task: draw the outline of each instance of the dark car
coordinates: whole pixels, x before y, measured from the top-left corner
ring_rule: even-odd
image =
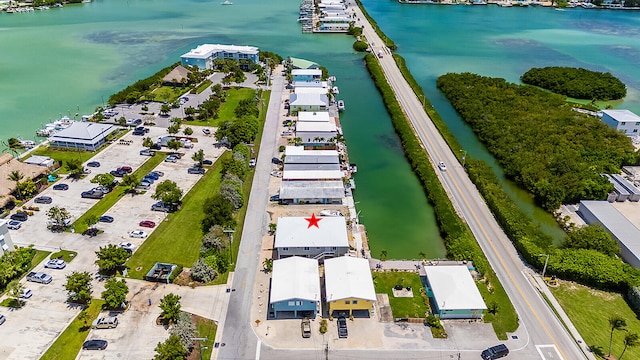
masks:
[[[122,177],[127,174],[123,171],[119,170],[114,170],[110,171],[110,174],[116,177]]]
[[[100,163],[96,161],[93,161],[86,164],[88,165],[86,166],[91,167],[100,167]]]
[[[274,164],[278,165],[282,164],[282,160],[278,159],[280,158],[274,157],[273,157],[271,161]]]
[[[188,169],[188,173],[191,174],[205,174],[205,169],[200,167],[192,167]]]
[[[280,194],[275,194],[277,195],[274,195],[270,197],[270,201],[278,201],[280,200],[279,195]]]
[[[144,227],[150,228],[154,228],[156,226],[155,222],[148,220],[144,220],[139,223],[139,226]]]
[[[51,204],[52,202],[52,198],[47,196],[40,196],[42,197],[37,197],[34,199],[34,203],[43,204]]]
[[[53,190],[68,190],[69,188],[70,187],[66,184],[62,183],[61,184],[57,184],[53,186]]]
[[[117,170],[121,171],[127,174],[128,174],[132,173],[133,169],[129,166],[123,166],[117,169]]]
[[[104,215],[99,218],[100,223],[101,222],[108,223],[112,223],[114,220],[114,218],[110,216]]]
[[[337,321],[338,328],[338,332],[339,338],[347,338],[348,336],[347,325],[346,318],[344,317],[339,317]]]
[[[150,148],[150,149],[157,150],[161,150],[162,148],[161,144],[157,143],[153,144]]]
[[[85,350],[103,350],[107,348],[108,342],[105,340],[89,340],[84,342],[82,348]]]
[[[487,360],[491,360],[501,358],[506,356],[509,354],[509,350],[506,345],[502,344],[501,344],[494,346],[487,349],[482,352],[481,355],[482,359]]]
[[[23,212],[19,212],[19,213],[12,214],[10,217],[10,219],[23,222],[28,220],[28,216],[27,214]]]
[[[84,198],[101,199],[104,195],[105,194],[101,191],[97,190],[89,190],[91,191],[86,191],[81,193],[81,197]]]
[[[211,160],[203,160],[202,164],[205,165],[213,165],[213,161]]]
[[[135,129],[132,133],[133,135],[137,135],[141,136],[145,134],[145,131],[143,130]]]
[[[155,180],[158,180],[159,179],[159,175],[156,173],[152,172],[150,173],[146,175],[145,174],[145,178],[151,178]]]

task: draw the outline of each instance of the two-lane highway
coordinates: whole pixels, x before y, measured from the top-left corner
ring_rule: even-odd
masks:
[[[573,339],[538,292],[531,284],[525,271],[526,266],[518,255],[513,245],[495,220],[475,187],[458,161],[455,155],[446,143],[424,110],[421,102],[405,80],[391,56],[385,56],[378,59],[388,81],[391,85],[399,102],[434,164],[444,160],[448,171],[440,171],[441,181],[457,209],[462,215],[468,224],[518,312],[521,327],[525,326],[529,339],[529,345],[521,351],[529,355],[537,354],[542,359],[556,359],[563,358],[568,360],[590,358]],[[382,41],[366,22],[363,33],[370,43],[382,45]],[[386,55],[390,53],[385,47],[373,47],[372,53],[376,54],[380,51]],[[357,8],[359,18],[365,18]]]

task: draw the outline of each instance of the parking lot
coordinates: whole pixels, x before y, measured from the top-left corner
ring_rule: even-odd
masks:
[[[11,230],[12,241],[22,247],[33,243],[37,248],[54,252],[60,249],[77,251],[79,255],[62,270],[44,269],[44,264],[39,264],[33,271],[42,271],[53,276],[53,281],[46,285],[23,281],[26,289],[31,289],[34,294],[22,309],[0,308],[0,312],[8,319],[0,328],[0,336],[3,340],[0,346],[0,359],[38,359],[81,310],[66,303],[65,276],[74,271],[87,271],[96,275],[95,254],[99,247],[124,241],[134,243],[137,249],[145,239],[130,238],[128,232],[132,230],[143,230],[149,234],[153,229],[138,227],[140,220],[163,221],[167,214],[150,210],[155,201],[151,197],[158,182],[168,179],[175,181],[185,195],[203,175],[188,174],[187,169],[195,164],[191,157],[199,148],[204,150],[205,158],[214,161],[223,153],[224,148],[214,148],[215,138],[203,134],[202,127],[192,126],[194,134],[190,136],[197,139],[193,148],[183,148],[178,151],[184,156],[175,163],[163,162],[154,169],[165,173],[143,194],[125,196],[105,213],[115,218],[113,223],[99,223],[95,226],[105,232],[97,236],[90,237],[68,232],[53,233],[47,229],[47,210],[54,206],[60,206],[68,210],[74,221],[100,200],[81,198],[81,193],[97,186],[89,181],[97,174],[106,173],[124,165],[137,169],[150,157],[139,155],[144,136],[126,135],[89,160],[101,162],[100,168],[89,168],[93,171],[82,179],[74,180],[62,178],[55,182],[69,184],[69,190],[53,190],[51,186],[37,196],[50,196],[54,201],[50,204],[34,204],[31,200],[25,206],[38,206],[41,210],[36,212],[17,230]],[[130,290],[128,298],[132,303],[131,310],[124,313],[121,326],[113,330],[92,330],[88,339],[104,336],[110,342],[106,352],[81,351],[80,358],[152,358],[157,343],[169,336],[165,329],[155,325],[155,318],[161,313],[157,305],[164,294],[170,292],[183,294],[183,309],[210,318],[219,319],[224,301],[224,285],[194,289],[127,279]],[[153,139],[168,135],[165,128],[151,127],[147,135]],[[97,278],[93,280],[93,297],[99,298],[105,283]],[[154,306],[147,305],[150,297]]]

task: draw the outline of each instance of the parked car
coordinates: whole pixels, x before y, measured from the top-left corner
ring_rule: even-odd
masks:
[[[145,134],[144,130],[140,130],[136,128],[132,133],[134,135],[141,136]]]
[[[191,174],[205,174],[205,169],[201,167],[190,167],[192,168],[188,168],[188,173]]]
[[[202,130],[205,135],[209,135],[211,134],[211,130],[207,128],[205,128]]]
[[[154,172],[150,172],[149,174],[145,175],[145,178],[151,178],[155,180],[158,180],[160,176],[160,175]]]
[[[282,160],[276,157],[273,157],[271,161],[274,164],[278,165],[282,164]]]
[[[339,317],[337,321],[338,331],[339,338],[347,338],[348,336],[347,325],[346,318],[344,317]]]
[[[116,328],[118,325],[118,321],[117,317],[113,316],[108,316],[110,317],[102,317],[97,319],[93,321],[92,326],[93,329],[109,329]]]
[[[309,318],[305,317],[302,319],[301,326],[301,330],[303,339],[304,338],[310,338],[311,336],[311,327]]]
[[[134,230],[129,232],[129,236],[135,238],[146,238],[147,236],[147,234],[143,231],[138,230]]]
[[[35,282],[45,284],[50,284],[52,280],[52,276],[41,272],[30,272],[26,277],[27,282],[28,281]]]
[[[213,165],[213,161],[212,160],[208,160],[207,159],[203,160],[202,164],[205,165]]]
[[[250,159],[249,164],[250,167],[255,167],[256,165],[256,160],[257,159],[254,158]]]
[[[153,156],[155,155],[155,151],[148,149],[144,149],[140,151],[139,154],[145,156]]]
[[[55,269],[62,269],[66,267],[66,263],[64,260],[60,259],[51,259],[46,263],[44,267],[46,268]]]
[[[136,189],[141,190],[149,190],[151,185],[151,183],[147,181],[141,181],[136,187]]]
[[[88,340],[83,343],[82,348],[82,349],[87,350],[104,350],[108,346],[108,342],[105,340]]]
[[[133,171],[132,167],[128,166],[121,166],[123,167],[119,167],[117,170],[121,171],[127,174],[133,173],[131,172]]]
[[[447,170],[446,166],[444,162],[440,161],[438,164],[438,168],[442,171],[446,171]]]
[[[6,320],[6,317],[4,315],[0,314],[0,325],[4,324]]]
[[[69,188],[69,186],[67,184],[61,183],[53,186],[53,190],[68,190]]]
[[[162,148],[161,144],[157,143],[154,143],[150,148],[150,149],[157,150],[161,150]]]
[[[19,221],[13,220],[9,220],[7,224],[8,229],[15,230],[17,230],[21,228],[21,224],[23,224]]]
[[[96,168],[101,166],[100,162],[94,161],[87,163],[87,166],[90,167],[96,167]]]
[[[183,155],[178,152],[169,152],[168,155],[171,156],[178,158],[176,159],[181,159]]]
[[[151,208],[152,211],[157,211],[168,212],[170,211],[170,207],[165,205],[162,201],[160,201],[158,202],[153,204]]]
[[[129,242],[121,242],[117,245],[122,248],[123,248],[129,252],[131,253],[135,249],[135,245]]]
[[[93,189],[89,191],[82,192],[81,195],[82,198],[101,199],[104,195],[104,193],[103,192],[98,190]]]
[[[193,148],[194,146],[193,142],[192,142],[188,140],[184,141],[182,141],[183,147],[186,148]]]
[[[178,159],[178,158],[173,156],[169,156],[163,161],[168,162],[176,163]]]
[[[111,173],[110,174],[116,177],[123,177],[126,173],[120,170],[113,170],[109,172]]]
[[[494,346],[487,349],[482,352],[481,355],[482,359],[487,360],[491,360],[501,358],[506,356],[509,354],[509,350],[506,345],[502,344],[501,344]]]
[[[34,203],[41,204],[51,204],[52,202],[52,198],[48,196],[39,196],[41,197],[37,197],[34,199]]]
[[[277,195],[274,195],[270,197],[270,201],[278,201],[280,200],[279,195],[280,194],[275,194]]]
[[[145,176],[141,181],[142,182],[146,182],[150,184],[153,184],[155,182],[154,178],[148,177]]]
[[[12,214],[10,217],[11,221],[12,220],[23,222],[28,220],[28,216],[26,213],[22,212],[17,212],[19,213]]]
[[[99,218],[99,222],[110,223],[112,223],[114,220],[115,219],[111,216],[104,215]]]
[[[24,289],[21,292],[19,297],[22,299],[27,299],[31,298],[33,294],[32,290],[28,289]]]
[[[139,223],[139,226],[149,228],[154,228],[156,226],[155,222],[148,220],[144,220]]]

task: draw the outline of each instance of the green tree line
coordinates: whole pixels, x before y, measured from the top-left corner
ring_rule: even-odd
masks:
[[[154,86],[161,83],[164,76],[166,76],[172,69],[181,63],[177,62],[164,68],[147,78],[139,80],[120,91],[110,96],[108,103],[111,105],[122,103],[134,103],[138,101],[143,94],[144,94]]]
[[[636,164],[636,154],[629,139],[592,116],[575,112],[565,103],[563,96],[546,92],[533,87],[508,83],[504,79],[485,77],[469,73],[442,75],[437,81],[437,86],[449,100],[464,121],[469,124],[478,137],[502,166],[506,175],[533,194],[540,205],[550,211],[556,209],[563,203],[573,203],[585,199],[603,200],[614,187],[598,174],[619,172],[622,164]]]
[[[521,81],[526,84],[537,86],[572,98],[594,100],[615,100],[625,98],[627,91],[625,84],[608,72],[606,73],[594,71],[582,68],[560,67],[546,67],[544,68],[532,68],[521,76]]]

